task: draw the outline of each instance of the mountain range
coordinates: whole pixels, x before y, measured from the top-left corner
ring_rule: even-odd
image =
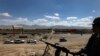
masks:
[[[51,26],[47,26],[35,25],[13,25],[15,26],[11,25],[0,25],[0,29],[10,29],[14,28],[12,27],[17,28],[30,29],[91,29],[91,27],[87,27],[75,26],[65,26],[61,25]]]

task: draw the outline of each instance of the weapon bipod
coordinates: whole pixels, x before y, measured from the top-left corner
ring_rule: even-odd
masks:
[[[48,43],[45,48],[44,52],[42,56],[43,56],[47,55],[49,48],[50,50]]]
[[[50,52],[48,52],[50,49],[49,44],[47,44],[45,48],[44,52],[42,56],[49,56],[46,54]],[[60,56],[61,50],[62,49],[56,49],[55,54],[55,56]],[[68,56],[68,53],[66,53],[66,56]]]

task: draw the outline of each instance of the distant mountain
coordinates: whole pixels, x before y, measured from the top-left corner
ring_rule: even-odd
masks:
[[[46,26],[36,25],[32,25],[33,28],[38,29],[49,29],[50,27],[51,26]]]
[[[86,27],[74,26],[64,26],[60,25],[52,26],[47,26],[35,25],[17,25],[13,27],[17,28],[30,29],[91,29],[91,27]],[[12,29],[12,25],[0,25],[0,29]]]
[[[10,25],[0,25],[0,29],[12,29],[12,26]]]
[[[67,26],[57,25],[55,26],[51,26],[51,28],[56,29],[91,29],[91,27],[86,27],[74,26]]]

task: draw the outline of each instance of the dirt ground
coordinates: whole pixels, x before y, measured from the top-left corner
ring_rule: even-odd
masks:
[[[21,44],[6,44],[0,43],[0,56],[42,56],[44,52],[44,50],[46,46],[46,44],[40,41],[39,40],[37,44],[25,44],[27,43]],[[65,47],[70,50],[70,51],[75,52],[79,51],[80,49],[85,47],[86,43],[87,43],[89,38],[91,35],[92,34],[83,34],[82,36],[79,34],[54,34],[53,36],[52,34],[52,39],[46,40],[47,41],[53,44],[56,43],[60,43],[60,45]],[[49,46],[50,48],[48,52],[47,56],[54,56],[55,49]],[[62,35],[63,36],[67,39],[67,42],[59,42],[59,37],[60,39]],[[65,56],[64,53],[61,53],[61,56]],[[70,54],[69,56],[71,56]]]

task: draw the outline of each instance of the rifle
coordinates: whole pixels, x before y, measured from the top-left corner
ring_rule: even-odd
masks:
[[[49,45],[55,48],[56,49],[55,56],[60,56],[60,52],[62,51],[66,53],[66,56],[68,56],[68,52],[69,54],[70,52],[67,48],[58,46],[59,45],[52,44],[42,40],[40,41],[45,42],[43,43],[47,44],[47,47]]]

